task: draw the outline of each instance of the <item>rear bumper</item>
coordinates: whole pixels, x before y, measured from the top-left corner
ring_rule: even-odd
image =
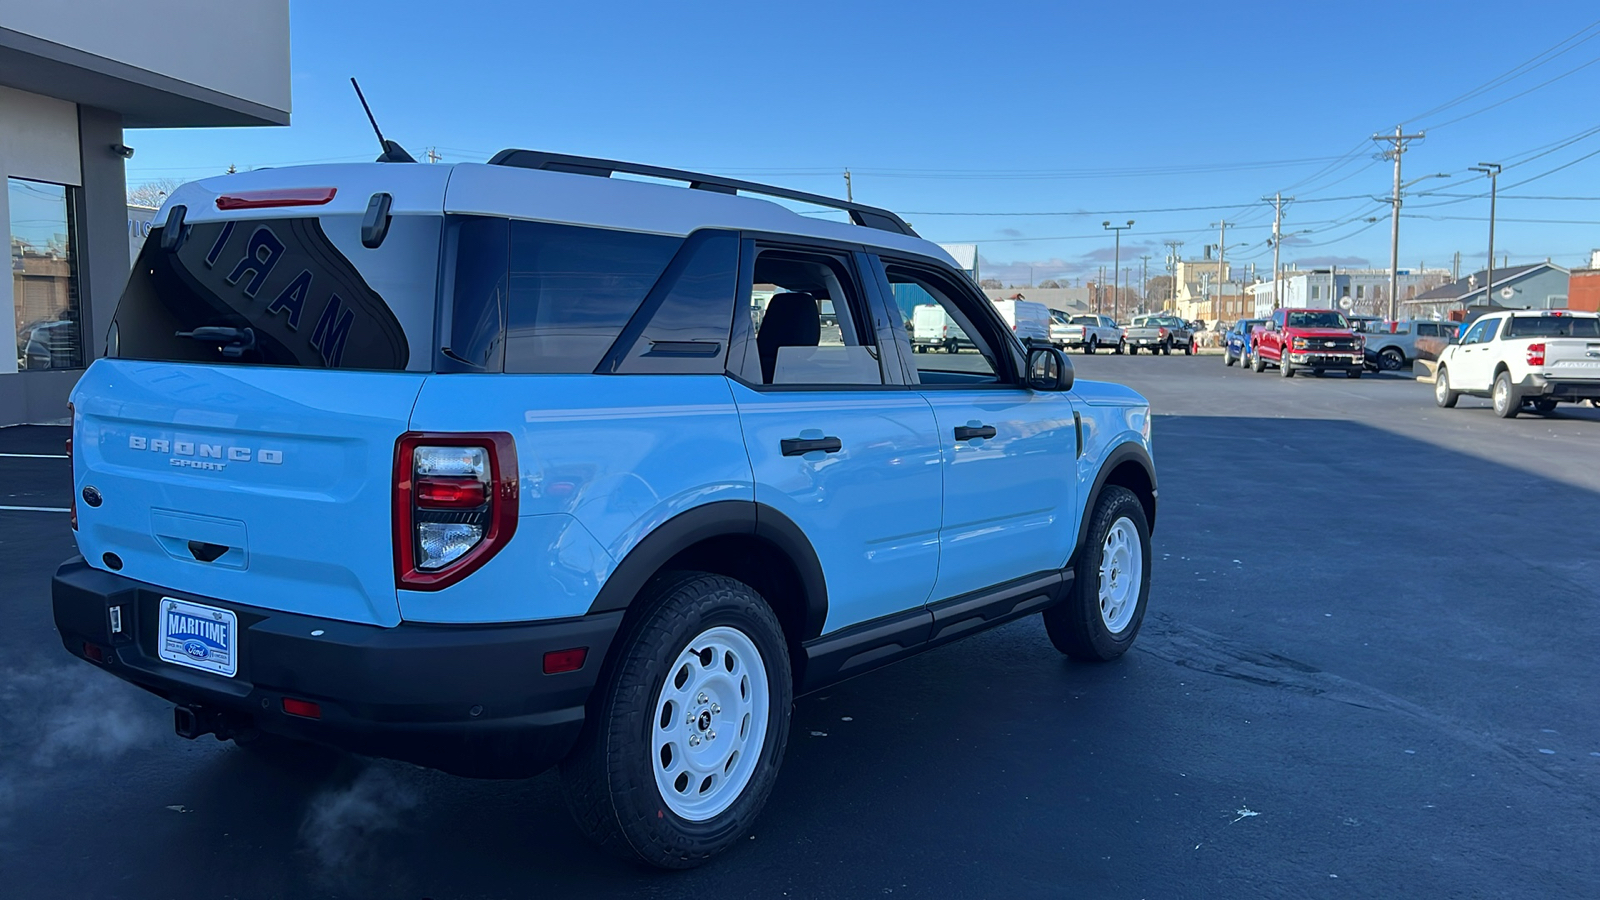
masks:
[[[1554,381],[1539,375],[1529,374],[1517,386],[1517,395],[1522,398],[1544,398],[1560,400],[1600,400],[1600,381]]]
[[[79,557],[58,568],[52,590],[55,621],[67,651],[181,706],[193,707],[228,731],[256,730],[476,777],[520,777],[535,774],[558,762],[574,744],[584,721],[585,707],[622,616],[617,612],[544,622],[495,626],[447,626],[404,624],[389,628],[276,612],[163,589],[90,567]],[[159,605],[165,596],[230,609],[238,615],[238,673],[230,678],[165,662],[156,653]],[[542,671],[545,652],[587,647],[585,663],[578,671],[547,675]],[[321,709],[320,719],[301,718],[283,712],[284,698],[314,701]],[[118,607],[123,630],[111,633],[112,607]]]

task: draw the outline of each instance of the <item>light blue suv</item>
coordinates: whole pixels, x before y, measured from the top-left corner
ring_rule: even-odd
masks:
[[[481,165],[364,164],[263,170],[200,181],[175,190],[139,258],[108,335],[108,357],[93,364],[73,393],[76,557],[54,576],[54,615],[68,652],[174,702],[176,731],[259,747],[287,737],[476,776],[528,776],[560,763],[572,813],[583,832],[623,854],[665,867],[692,866],[747,832],[773,786],[786,744],[794,696],[1035,612],[1057,648],[1078,660],[1112,660],[1131,646],[1145,612],[1157,495],[1147,401],[1120,385],[1079,382],[1057,348],[1023,345],[949,257],[884,210],[709,175],[512,149]],[[915,354],[904,323],[924,304],[939,304],[976,344],[977,354]],[[835,207],[851,221],[831,222],[740,192]]]

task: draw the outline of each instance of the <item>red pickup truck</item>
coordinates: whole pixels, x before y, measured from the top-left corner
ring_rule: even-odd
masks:
[[[1269,364],[1277,366],[1284,377],[1293,377],[1296,371],[1311,370],[1319,377],[1328,371],[1343,371],[1348,378],[1360,378],[1363,371],[1363,341],[1354,331],[1343,313],[1336,310],[1308,309],[1279,309],[1262,325],[1258,325],[1252,331],[1249,355],[1255,372],[1263,372]]]

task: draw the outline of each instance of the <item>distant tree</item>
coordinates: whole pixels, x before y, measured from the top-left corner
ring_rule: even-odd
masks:
[[[128,189],[127,194],[127,201],[129,205],[159,208],[165,201],[166,197],[182,184],[179,180],[168,178],[162,178],[137,185]]]
[[[1058,289],[1063,286],[1056,280],[1052,279],[1048,279],[1036,285],[1040,288],[1053,289]]]
[[[1171,276],[1165,275],[1157,275],[1149,278],[1147,285],[1147,293],[1153,308],[1159,308],[1161,302],[1169,298],[1173,280]]]
[[[980,280],[980,287],[987,289],[1001,289],[1003,286],[999,279],[988,278]]]

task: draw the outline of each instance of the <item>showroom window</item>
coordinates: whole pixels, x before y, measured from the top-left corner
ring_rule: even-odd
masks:
[[[73,200],[75,188],[9,177],[7,187],[10,212],[10,245],[17,346],[18,370],[63,369],[81,368],[84,364],[82,348],[81,310],[74,232]]]

